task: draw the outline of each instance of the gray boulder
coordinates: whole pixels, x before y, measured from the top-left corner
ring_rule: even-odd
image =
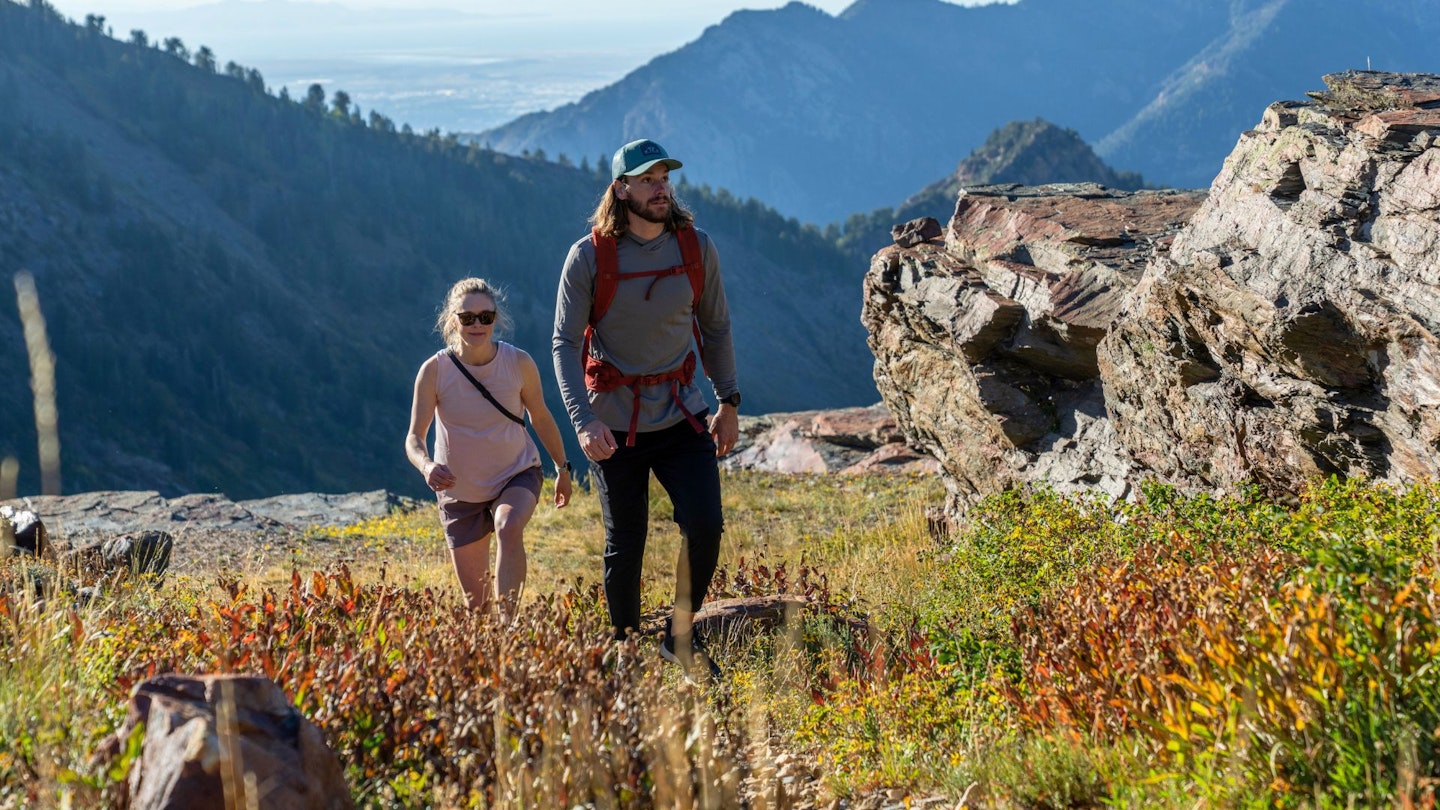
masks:
[[[94,754],[95,763],[106,766],[119,758],[136,726],[143,726],[141,749],[124,784],[112,789],[106,805],[128,810],[224,810],[235,807],[263,807],[273,810],[344,810],[354,806],[338,759],[325,743],[319,729],[301,714],[273,681],[259,676],[229,675],[196,676],[169,674],[143,681],[133,692],[126,721]]]
[[[1272,104],[1258,128],[1242,135],[1202,206],[1167,254],[1156,258],[1099,351],[1106,403],[1120,437],[1140,464],[1165,479],[1189,485],[1223,487],[1254,481],[1278,493],[1294,492],[1306,479],[1335,473],[1401,483],[1440,476],[1440,216],[1440,76],[1352,72],[1324,77],[1329,88],[1309,101]]]
[[[131,575],[149,575],[162,578],[168,569],[174,544],[174,537],[165,531],[149,530],[119,536],[105,543],[102,550],[103,559],[110,570],[123,570]]]
[[[863,472],[938,473],[938,464],[922,452],[908,445],[894,418],[880,404],[870,407],[769,414],[757,417],[741,417],[741,436],[734,450],[720,462],[725,469],[789,473],[858,473]]]
[[[0,533],[4,533],[0,540],[0,551],[7,547],[15,554],[27,554],[33,557],[46,557],[52,553],[46,528],[42,520],[34,511],[11,505],[2,505],[0,509]]]

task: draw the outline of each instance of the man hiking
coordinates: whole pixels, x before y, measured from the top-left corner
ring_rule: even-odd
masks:
[[[612,159],[612,178],[590,219],[592,233],[573,244],[565,261],[558,292],[552,346],[555,369],[567,411],[595,478],[605,526],[604,589],[616,639],[639,630],[642,564],[647,532],[649,479],[652,472],[669,495],[683,540],[677,561],[674,609],[659,654],[684,668],[687,676],[719,677],[719,670],[692,629],[693,615],[703,601],[717,565],[723,522],[717,457],[731,451],[738,437],[738,390],[729,314],[717,252],[707,235],[693,227],[693,215],[673,197],[669,172],[682,166],[654,141],[643,139],[621,146]],[[699,360],[720,402],[713,416],[693,379]]]

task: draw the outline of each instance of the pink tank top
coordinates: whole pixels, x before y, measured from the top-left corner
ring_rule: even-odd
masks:
[[[437,494],[441,503],[458,501],[478,503],[494,500],[508,481],[523,470],[540,465],[539,452],[528,431],[495,408],[457,368],[444,350],[437,353],[436,461],[447,465],[456,478],[455,486]],[[497,353],[491,361],[483,365],[465,365],[466,369],[511,413],[523,417],[524,411],[520,394],[522,383],[519,359],[525,352],[507,343],[496,341]]]

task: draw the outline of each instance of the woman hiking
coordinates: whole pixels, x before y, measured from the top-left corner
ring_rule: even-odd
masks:
[[[526,413],[557,469],[554,506],[562,509],[571,498],[571,470],[556,422],[544,402],[537,365],[527,352],[495,338],[495,333],[508,325],[500,293],[483,279],[469,278],[457,282],[447,294],[436,324],[447,346],[422,363],[415,381],[406,455],[436,493],[444,532],[458,578],[472,610],[489,611],[494,600],[505,614],[518,603],[527,572],[523,532],[537,505],[543,479],[539,451],[523,424]],[[427,438],[432,422],[436,425],[434,459],[427,452]],[[493,578],[490,565],[490,536],[498,538]]]

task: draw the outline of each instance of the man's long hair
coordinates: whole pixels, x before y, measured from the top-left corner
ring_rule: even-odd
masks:
[[[600,197],[595,210],[589,219],[589,224],[604,236],[618,238],[628,231],[628,208],[625,202],[616,195],[613,182],[606,186]],[[673,193],[672,187],[670,214],[665,227],[672,232],[693,224],[694,216]]]

